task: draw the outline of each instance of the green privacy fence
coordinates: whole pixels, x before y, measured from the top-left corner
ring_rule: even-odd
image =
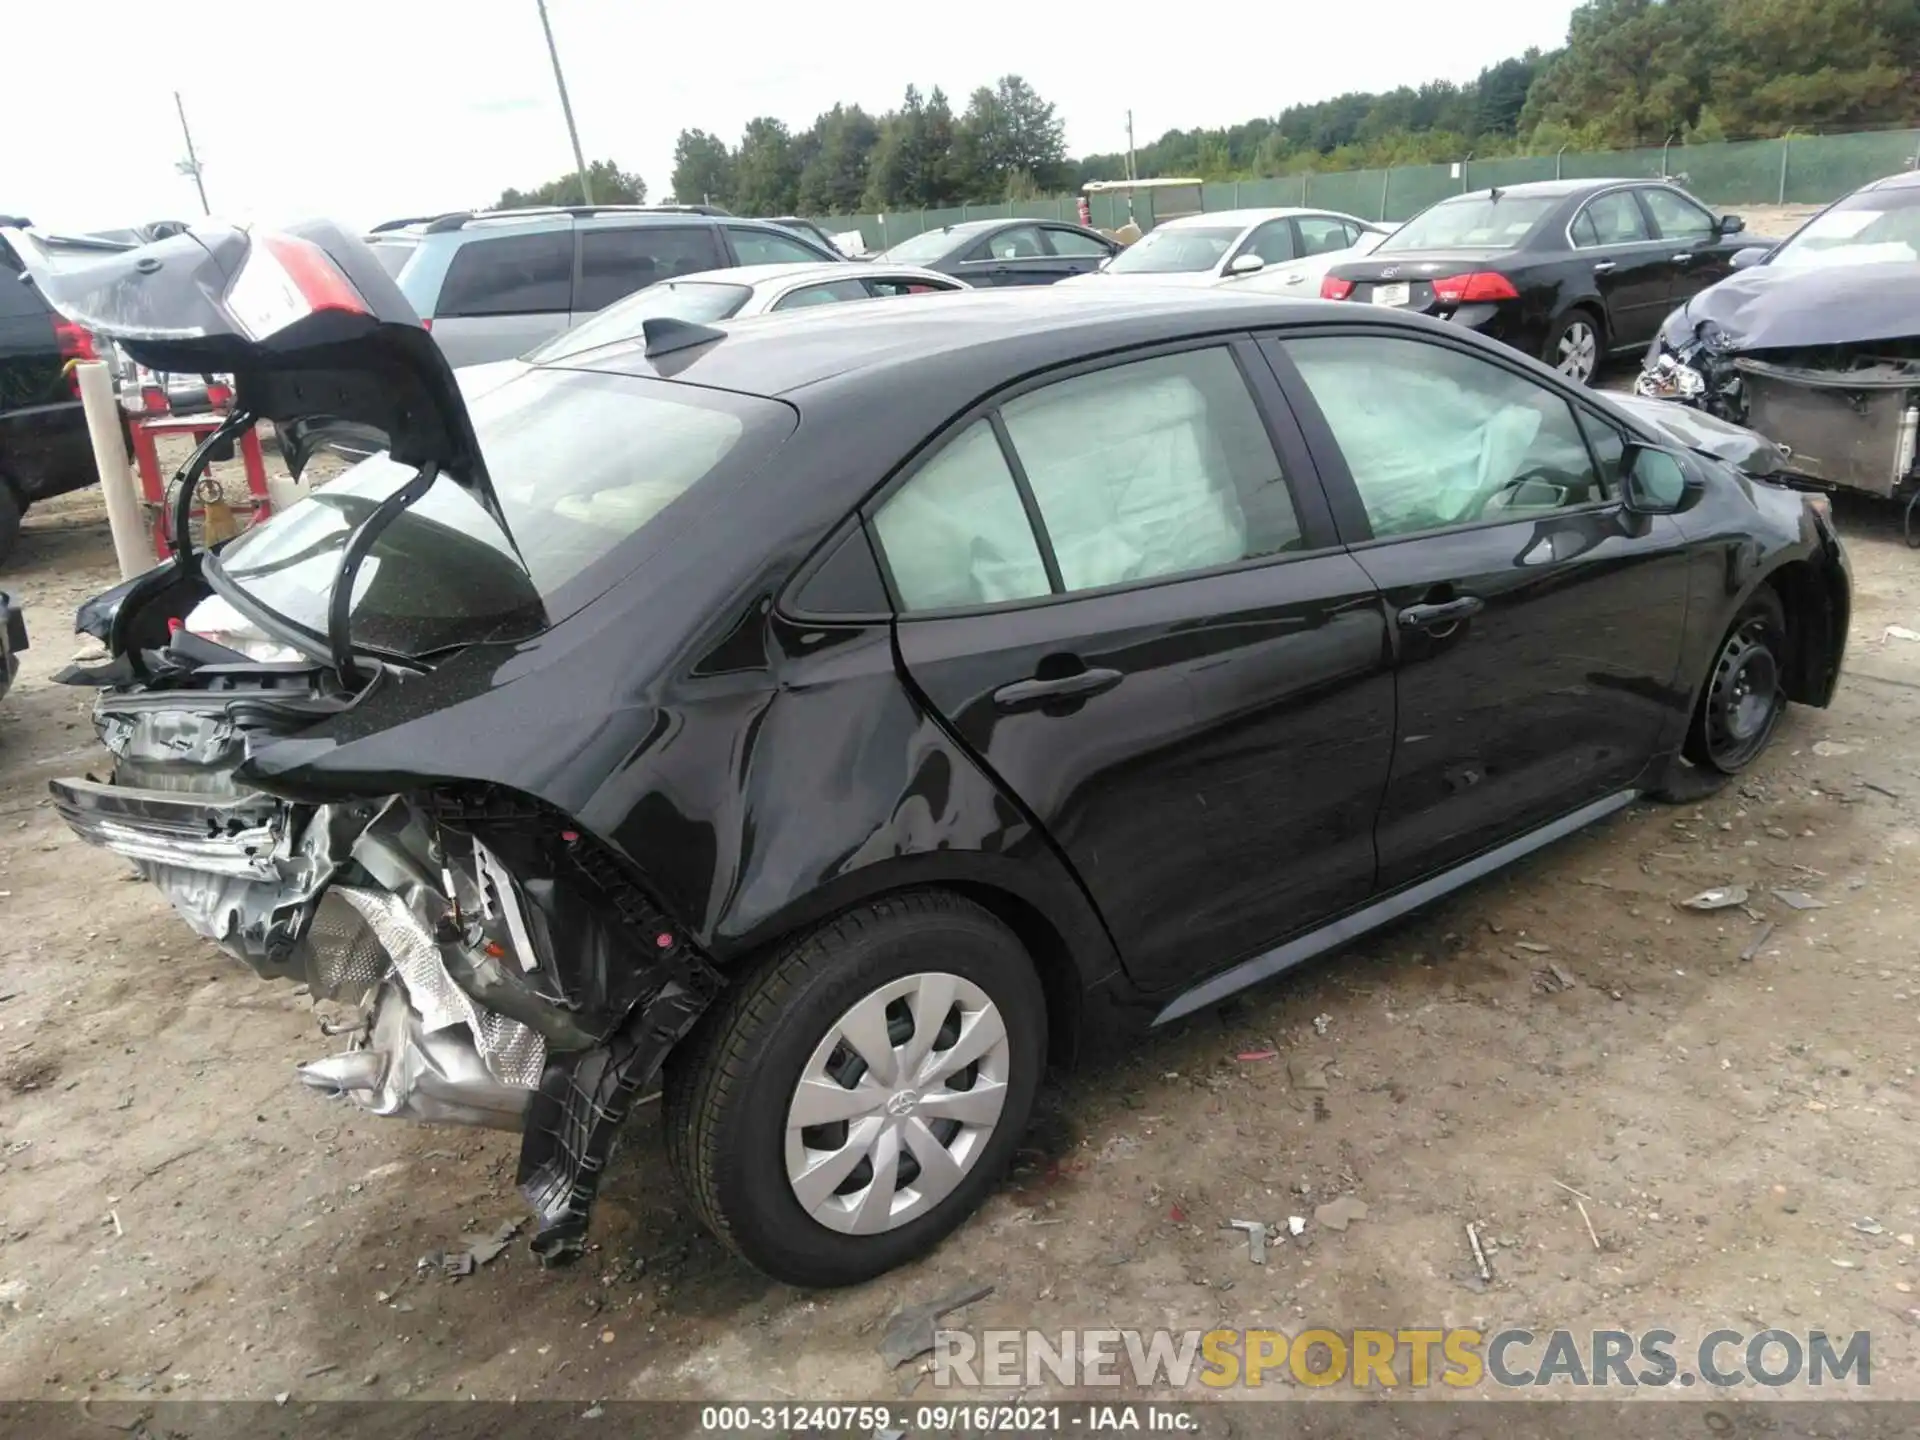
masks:
[[[1205,209],[1310,205],[1376,219],[1403,220],[1444,197],[1467,190],[1553,178],[1673,177],[1703,199],[1721,206],[1827,203],[1876,178],[1914,167],[1920,156],[1920,128],[1822,136],[1792,135],[1779,139],[1492,159],[1386,169],[1309,173],[1283,177],[1206,184],[1201,192]],[[883,249],[927,230],[971,220],[1013,217],[1075,221],[1078,197],[1071,195],[1023,201],[823,218],[818,222],[832,234],[858,229],[869,249]],[[1130,217],[1125,193],[1101,193],[1089,198],[1094,225],[1115,229]],[[1144,229],[1152,228],[1152,190],[1141,190],[1132,199],[1132,218]]]

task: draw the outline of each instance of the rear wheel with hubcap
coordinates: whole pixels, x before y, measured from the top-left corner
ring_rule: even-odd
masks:
[[[1590,385],[1598,371],[1604,350],[1602,331],[1596,319],[1586,310],[1573,310],[1563,317],[1550,335],[1543,352],[1544,362],[1581,385]]]
[[[1787,704],[1784,681],[1788,644],[1783,608],[1775,591],[1763,587],[1743,606],[1717,652],[1685,743],[1685,755],[1696,764],[1729,776],[1743,770],[1764,751]]]
[[[922,1254],[958,1225],[987,1196],[1024,1133],[1044,1061],[1044,995],[1032,963],[1011,931],[979,907],[944,892],[917,892],[865,906],[800,939],[749,978],[689,1038],[670,1063],[665,1099],[669,1156],[706,1224],[742,1256],[777,1279],[808,1286],[855,1284]]]

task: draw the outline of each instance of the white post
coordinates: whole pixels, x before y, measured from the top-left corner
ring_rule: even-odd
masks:
[[[75,368],[122,579],[128,579],[149,569],[156,563],[151,553],[135,481],[126,454],[120,412],[108,366],[102,361],[83,361]]]

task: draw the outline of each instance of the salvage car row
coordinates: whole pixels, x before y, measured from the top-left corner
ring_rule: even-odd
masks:
[[[1618,403],[1466,327],[1392,307],[1281,299],[1238,282],[1195,289],[1126,283],[953,293],[899,265],[671,277],[706,315],[663,314],[645,289],[501,371],[456,370],[373,246],[320,222],[280,233],[209,226],[128,252],[76,253],[1,231],[54,311],[157,371],[231,374],[237,405],[224,434],[268,420],[291,469],[344,436],[366,460],[215,550],[195,546],[81,607],[106,656],[57,678],[94,689],[107,773],[54,781],[53,802],[78,834],[138,867],[193,929],[257,971],[353,1009],[344,1049],[301,1067],[308,1087],[376,1114],[512,1129],[542,1257],[578,1255],[617,1134],[638,1096],[661,1086],[669,1156],[702,1219],[751,1263],[795,1284],[848,1284],[925,1253],[986,1197],[1022,1136],[1046,1065],[1212,1006],[1648,796],[1695,788],[1754,763],[1790,702],[1827,705],[1839,676],[1851,599],[1846,557],[1823,500],[1774,483],[1780,450],[1730,422],[1659,402]],[[907,299],[780,306],[826,273]],[[183,508],[218,434],[187,465]]]

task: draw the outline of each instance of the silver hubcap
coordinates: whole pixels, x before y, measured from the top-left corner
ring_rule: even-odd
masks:
[[[1583,321],[1573,321],[1562,334],[1557,349],[1556,364],[1559,371],[1578,380],[1585,381],[1594,373],[1598,359],[1598,346],[1597,335],[1592,326]]]
[[[978,1160],[1003,1112],[1009,1075],[1010,1045],[1004,1020],[982,989],[959,976],[936,972],[906,976],[876,989],[847,1010],[827,1033],[806,1063],[790,1103],[785,1140],[788,1180],[803,1210],[820,1223],[844,1234],[878,1234],[908,1223],[941,1203]]]

